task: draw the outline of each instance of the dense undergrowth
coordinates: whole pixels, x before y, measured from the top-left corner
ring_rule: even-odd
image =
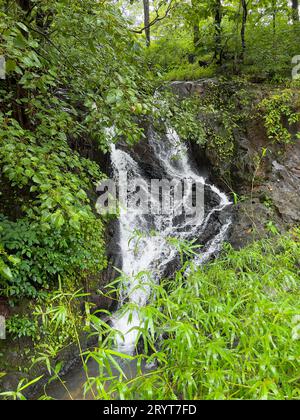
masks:
[[[103,222],[95,213],[96,185],[104,178],[100,157],[109,149],[109,142],[114,140],[107,133],[112,125],[117,137],[124,136],[129,143],[137,141],[143,134],[136,121],[138,115],[147,114],[152,99],[148,94],[152,88],[142,74],[142,62],[139,57],[139,45],[127,28],[119,12],[108,4],[95,7],[94,2],[41,2],[31,3],[32,8],[27,8],[25,3],[10,2],[6,7],[1,1],[0,17],[1,43],[0,54],[6,56],[6,80],[0,80],[0,161],[1,169],[0,242],[1,246],[0,269],[1,295],[16,303],[24,297],[36,298],[40,293],[58,287],[58,276],[63,283],[71,278],[79,287],[83,279],[100,272],[106,265]]]
[[[127,381],[121,370],[123,365],[119,358],[119,373],[110,358],[115,355],[111,350],[115,333],[108,325],[93,319],[101,337],[98,349],[87,355],[98,361],[100,368],[100,377],[90,380],[99,398],[111,398],[115,393],[126,399],[299,399],[300,309],[300,272],[299,268],[300,246],[300,230],[294,230],[291,234],[258,242],[239,251],[232,250],[229,246],[224,249],[220,259],[202,268],[193,270],[186,278],[184,274],[186,267],[176,275],[175,279],[163,281],[160,286],[153,286],[152,299],[146,307],[139,309],[145,320],[145,326],[140,331],[140,350],[144,353],[133,358],[141,368],[143,360],[153,367],[149,370],[139,373],[136,378]],[[104,388],[104,377],[110,380]],[[124,306],[124,311],[137,309]],[[111,365],[113,379],[109,375]]]
[[[187,263],[175,278],[163,281],[160,285],[151,284],[152,295],[146,308],[138,308],[131,304],[123,307],[124,312],[139,310],[145,322],[139,330],[137,341],[138,354],[132,357],[113,350],[117,332],[102,319],[109,314],[102,310],[98,315],[87,313],[87,325],[99,340],[97,349],[83,353],[83,362],[88,373],[88,360],[93,359],[99,364],[99,376],[86,378],[85,392],[92,393],[94,399],[227,399],[270,399],[299,400],[300,307],[300,233],[298,229],[289,234],[259,241],[239,251],[233,250],[229,245],[225,246],[219,259],[201,268],[193,268],[186,276]],[[67,294],[60,290],[43,318],[43,325],[49,323],[55,329],[78,328],[73,302],[80,298],[80,294]],[[61,363],[53,365],[50,352],[40,351],[39,362],[45,363],[54,379],[60,378]],[[128,364],[137,368],[137,376],[128,378]],[[114,283],[107,287],[107,294],[118,292]],[[22,393],[8,392],[3,397],[22,397]],[[46,393],[41,399],[52,397]]]

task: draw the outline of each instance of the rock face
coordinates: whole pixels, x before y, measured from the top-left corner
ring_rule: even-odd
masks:
[[[204,94],[208,88],[219,83],[217,79],[212,78],[208,79],[204,79],[199,81],[176,81],[171,83],[171,90],[181,98],[185,98],[195,94],[200,95],[200,96]]]
[[[235,248],[243,247],[252,241],[266,236],[271,231],[275,229],[282,232],[300,224],[300,143],[296,136],[300,126],[291,128],[292,142],[287,146],[273,144],[268,138],[262,116],[258,115],[244,122],[233,130],[234,145],[235,153],[232,159],[223,161],[220,168],[220,160],[216,163],[218,157],[208,144],[203,148],[194,143],[191,145],[196,161],[201,162],[206,161],[210,171],[211,178],[230,194],[234,193],[240,198],[235,206],[235,221],[231,236],[231,242]],[[209,88],[221,83],[214,79],[191,82],[175,82],[171,85],[172,91],[182,98],[195,94],[200,96],[205,95]],[[257,86],[249,85],[249,89],[254,89],[258,102],[262,97],[262,88]],[[217,118],[214,125],[222,138],[222,129]],[[236,87],[232,83],[228,90],[234,92]],[[262,149],[267,149],[266,155],[262,157]],[[228,175],[225,183],[223,173]],[[199,114],[200,120],[207,117]],[[228,177],[230,181],[230,188],[228,188]]]
[[[239,247],[244,245],[255,239],[259,239],[268,233],[267,227],[275,226],[281,232],[291,228],[300,223],[300,145],[298,140],[286,147],[283,153],[278,146],[270,143],[264,130],[262,121],[256,121],[258,130],[253,130],[253,122],[245,127],[245,137],[236,139],[237,154],[232,169],[232,176],[236,181],[236,191],[247,198],[237,205],[237,218],[232,235],[232,242],[234,246]],[[257,153],[264,148],[268,150],[260,164],[254,164]]]
[[[149,124],[144,124],[145,138],[141,139],[138,143],[133,146],[129,147],[126,143],[122,143],[117,146],[131,155],[134,160],[138,162],[144,173],[146,177],[151,178],[161,179],[165,175],[164,170],[159,162],[155,156],[149,144],[149,137],[153,135],[153,127]]]
[[[10,314],[10,310],[7,299],[2,297],[0,297],[0,316],[6,317],[7,319]]]
[[[150,136],[154,135],[154,128],[149,124],[145,130],[146,135],[144,139],[134,146],[128,146],[125,143],[117,146],[126,152],[139,164],[146,179],[170,179],[170,174],[166,173],[161,161],[157,159],[149,142]],[[220,212],[217,211],[212,213],[206,228],[197,239],[203,246],[203,251],[206,251],[209,243],[215,237],[232,214],[232,207],[229,206]],[[209,174],[207,158],[203,158],[198,149],[195,157],[193,150],[189,150],[188,156],[189,164],[202,176],[207,177],[207,184],[215,184]],[[210,213],[213,208],[218,207],[221,198],[206,184],[204,191],[205,198],[204,201],[204,211],[206,216]],[[171,261],[162,276],[168,277],[172,277],[176,271],[181,268],[180,259],[178,255],[178,261]],[[165,128],[162,123],[161,131],[162,137],[162,141],[164,141],[164,132]],[[192,149],[192,144],[189,148]]]
[[[288,150],[285,161],[283,166],[274,160],[272,163],[272,170],[269,189],[271,190],[271,196],[277,211],[285,223],[295,224],[300,222],[300,145],[298,144]]]

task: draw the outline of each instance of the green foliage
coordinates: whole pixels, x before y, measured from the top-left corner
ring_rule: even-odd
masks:
[[[16,121],[6,119],[4,129],[0,130],[0,162],[4,176],[13,188],[17,188],[20,192],[14,205],[19,204],[23,213],[17,221],[11,221],[2,215],[0,219],[1,230],[0,237],[5,248],[22,261],[14,269],[13,281],[8,282],[4,291],[7,296],[21,297],[25,295],[34,297],[40,287],[50,288],[58,274],[74,276],[85,270],[95,272],[105,267],[103,236],[103,224],[96,216],[91,206],[91,202],[87,194],[94,189],[97,181],[101,180],[103,176],[98,166],[70,149],[64,137],[57,139],[55,133],[51,141],[40,140],[30,131],[26,131],[20,127]]]
[[[12,278],[6,280],[1,292],[11,298],[36,297],[39,290],[53,288],[57,283],[58,276],[65,278],[71,277],[75,283],[79,284],[80,277],[85,273],[97,273],[106,266],[103,238],[103,227],[101,221],[91,216],[82,223],[80,231],[65,226],[55,227],[45,230],[41,224],[35,221],[21,220],[13,222],[0,218],[0,222],[3,228],[1,239],[6,246],[15,257],[19,257],[20,263],[11,268]]]
[[[30,381],[23,379],[19,382],[16,390],[15,391],[11,391],[5,392],[0,393],[0,397],[11,400],[26,400],[26,398],[24,395],[26,390],[38,382],[44,377],[40,376]]]
[[[214,66],[200,67],[198,63],[193,64],[186,64],[171,70],[165,75],[165,80],[171,81],[192,80],[198,80],[202,78],[209,78],[214,76],[216,71]]]
[[[39,335],[35,337],[35,352],[34,363],[45,363],[47,367],[49,374],[53,374],[53,365],[60,351],[71,344],[75,343],[80,347],[81,346],[79,337],[84,328],[83,318],[80,311],[80,303],[86,295],[80,291],[75,291],[70,286],[68,291],[63,291],[61,288],[47,296],[46,299],[40,300],[33,308],[33,320],[40,325],[40,331]]]
[[[9,268],[9,264],[16,265],[21,261],[17,258],[7,254],[4,250],[4,248],[1,242],[0,243],[0,284],[5,281],[13,279],[13,275],[10,266]],[[0,233],[3,229],[0,225]]]
[[[86,371],[79,335],[84,325],[79,306],[83,294],[75,291],[92,274],[97,275],[106,265],[104,233],[104,222],[95,214],[95,185],[104,178],[101,162],[111,143],[121,140],[133,145],[144,136],[141,122],[148,117],[169,122],[184,140],[191,140],[208,148],[217,165],[225,162],[230,166],[235,151],[234,132],[242,121],[253,116],[252,97],[247,85],[235,83],[234,88],[225,82],[220,87],[212,83],[200,97],[179,100],[164,91],[162,103],[153,99],[155,89],[161,81],[186,80],[236,74],[245,76],[253,81],[269,81],[277,85],[290,77],[292,56],[298,54],[299,24],[287,1],[249,1],[244,43],[241,39],[242,10],[240,1],[216,2],[195,0],[191,2],[154,0],[151,14],[156,23],[150,27],[155,36],[150,48],[145,50],[118,8],[127,6],[126,1],[62,0],[0,1],[0,55],[6,57],[6,80],[0,80],[0,292],[16,304],[26,297],[32,298],[32,315],[14,315],[7,322],[8,333],[15,338],[29,337],[34,342],[35,362],[45,364],[52,379],[60,379],[62,364],[56,362],[59,352],[76,341]],[[84,355],[99,364],[99,376],[87,380],[86,390],[96,391],[95,398],[170,399],[299,399],[299,234],[296,230],[291,236],[279,237],[277,228],[271,220],[265,228],[279,238],[258,243],[238,252],[228,248],[220,260],[203,267],[186,271],[187,264],[172,281],[166,280],[159,285],[150,284],[150,273],[139,273],[137,280],[148,278],[152,296],[147,306],[125,305],[123,311],[138,311],[145,322],[139,330],[139,347],[144,352],[135,356],[122,355],[113,349],[117,333],[102,319],[88,313],[87,323],[99,337],[99,348]],[[299,119],[293,108],[294,91],[286,90],[262,100],[259,110],[263,110],[268,137],[273,142],[286,145],[292,141],[290,129]],[[169,242],[179,250],[182,265],[197,252],[199,245],[171,238]],[[28,383],[20,382],[15,392],[1,393],[3,398],[24,399],[24,391],[41,378]],[[137,376],[129,381],[119,359],[137,364]],[[128,243],[136,248],[143,237],[137,230]],[[141,2],[130,1],[134,17],[138,15]],[[257,160],[252,189],[266,151]],[[141,367],[146,364],[155,367],[145,373]],[[109,293],[119,293],[114,282]],[[267,196],[263,204],[273,206]],[[235,204],[240,198],[235,194]]]
[[[140,138],[141,132],[135,119],[136,113],[134,108],[137,103],[141,103],[143,114],[149,111],[149,98],[147,94],[151,88],[142,73],[142,62],[139,56],[140,48],[134,37],[126,27],[118,10],[108,3],[98,4],[90,0],[83,5],[80,1],[64,2],[56,1],[54,5],[43,2],[31,11],[31,19],[27,21],[19,12],[2,13],[1,25],[3,42],[2,53],[8,58],[7,69],[9,79],[16,79],[19,85],[31,93],[19,99],[27,108],[32,123],[40,130],[38,123],[42,122],[41,130],[43,135],[57,135],[64,132],[77,138],[88,135],[106,151],[109,140],[105,129],[114,125],[118,136],[124,135],[130,143]],[[51,37],[39,27],[38,12],[50,17]],[[24,22],[17,22],[19,17]]]
[[[242,80],[237,80],[233,83],[227,80],[221,80],[218,84],[211,80],[203,85],[203,91],[199,94],[196,92],[185,99],[169,93],[167,91],[163,92],[164,103],[160,102],[157,111],[157,117],[166,119],[184,141],[192,141],[209,150],[210,155],[214,157],[214,161],[215,167],[219,166],[219,168],[231,165],[236,148],[234,133],[235,130],[242,130],[244,122],[249,120],[257,115],[257,99],[258,93],[254,90],[249,90],[250,85],[246,82]],[[157,128],[160,128],[158,123]]]
[[[84,5],[79,1],[38,2],[31,10],[23,9],[11,1],[10,8],[0,7],[1,53],[6,57],[6,80],[0,80],[0,165],[2,185],[0,191],[3,204],[0,209],[1,275],[1,294],[18,299],[25,296],[35,297],[44,289],[55,288],[60,275],[62,279],[71,278],[79,283],[81,278],[89,274],[98,272],[106,266],[103,222],[94,214],[95,186],[104,177],[98,164],[85,157],[86,144],[97,153],[99,149],[104,153],[109,149],[109,143],[121,137],[132,143],[141,138],[142,132],[136,119],[152,110],[151,85],[144,75],[140,46],[127,27],[119,11],[109,3],[99,3],[89,0]],[[13,257],[21,263],[14,265]],[[114,125],[114,135],[110,129]]]
[[[187,265],[171,280],[165,280],[159,285],[150,284],[153,289],[148,306],[140,308],[133,304],[125,304],[122,310],[126,313],[139,310],[144,323],[140,328],[136,344],[139,351],[134,357],[112,349],[118,332],[102,319],[88,312],[87,324],[91,326],[94,335],[100,336],[97,348],[84,352],[82,361],[87,377],[84,390],[96,399],[139,399],[162,400],[169,399],[242,400],[251,399],[288,400],[299,399],[299,387],[298,360],[300,348],[299,333],[299,288],[300,275],[298,263],[300,255],[300,230],[295,230],[288,235],[257,242],[240,251],[235,251],[227,244],[220,259],[200,268],[193,268],[186,274]],[[42,329],[46,330],[52,338],[69,324],[82,354],[80,342],[76,337],[79,324],[76,315],[75,301],[82,296],[80,292],[74,293],[64,293],[60,290],[52,299],[52,305],[35,313],[41,320]],[[54,342],[42,346],[35,362],[45,363],[53,379],[58,379],[69,393],[67,386],[60,378],[61,364],[53,363],[61,346]],[[99,365],[99,376],[88,377],[88,364],[91,359]],[[1,395],[6,398],[26,398],[22,395],[11,392]],[[127,364],[136,371],[135,377],[128,379]],[[108,294],[116,292],[115,283],[108,286]],[[184,248],[194,253],[194,245],[184,244]]]
[[[193,51],[193,47],[191,41],[185,32],[184,36],[175,38],[167,34],[165,36],[161,37],[148,48],[145,54],[149,64],[159,71],[162,72],[167,72],[173,69],[177,69],[178,66],[184,62],[187,63],[188,54],[191,54]]]
[[[201,103],[200,98],[196,96],[187,98],[180,99],[171,93],[167,91],[163,93],[163,103],[160,103],[159,109],[156,110],[158,119],[153,123],[157,125],[158,130],[162,128],[159,122],[161,118],[166,119],[179,135],[181,139],[188,141],[189,140],[195,141],[199,144],[205,144],[206,140],[206,135],[199,117],[199,113],[201,109]]]
[[[286,0],[277,2],[269,0],[261,1],[247,1],[247,14],[245,23],[242,4],[240,0],[224,2],[194,0],[190,2],[174,0],[172,8],[167,18],[161,20],[152,27],[153,39],[148,54],[152,67],[161,71],[167,80],[182,79],[200,77],[208,75],[197,68],[199,60],[210,65],[209,75],[226,75],[243,74],[255,81],[267,80],[275,84],[280,83],[291,78],[291,61],[292,57],[299,54],[298,47],[298,42],[300,27],[299,22],[293,14],[291,3]],[[220,22],[216,12],[220,3]],[[159,10],[162,2],[154,2]],[[193,67],[188,63],[195,62],[195,70],[191,71]],[[244,35],[243,40],[241,28],[244,22]]]
[[[272,142],[282,144],[287,144],[291,143],[292,139],[292,135],[288,129],[291,125],[297,123],[299,120],[299,114],[294,112],[293,107],[293,92],[290,90],[286,90],[279,94],[275,94],[270,97],[265,99],[261,102],[260,107],[265,113],[264,117],[266,130],[267,130],[268,137]]]
[[[233,139],[231,135],[223,136],[217,135],[219,134],[212,133],[211,137],[211,141],[209,143],[209,148],[214,150],[217,154],[219,162],[223,162],[230,161],[233,156],[234,152],[234,144]]]
[[[290,80],[292,67],[291,62],[292,57],[299,54],[297,42],[300,28],[299,23],[291,25],[289,15],[283,11],[276,7],[275,28],[273,26],[272,6],[259,13],[253,13],[249,18],[247,32],[247,47],[245,61],[241,71],[255,80],[269,80],[275,84],[279,84],[285,80]],[[240,42],[239,37],[237,35],[234,42],[229,43],[232,52]],[[269,25],[263,24],[269,19]],[[257,19],[261,19],[259,24],[257,24]]]
[[[33,339],[37,337],[39,329],[37,323],[33,321],[27,317],[22,317],[18,315],[14,315],[8,319],[6,325],[7,331],[12,337],[16,338],[29,337]]]
[[[102,321],[93,319],[104,340],[95,351],[89,353],[89,357],[97,361],[102,373],[99,378],[90,378],[88,388],[93,386],[99,398],[108,399],[119,396],[123,399],[260,399],[299,399],[299,383],[298,361],[300,344],[298,332],[300,279],[298,263],[300,252],[299,242],[300,234],[299,229],[288,236],[256,243],[240,251],[233,251],[229,246],[219,261],[212,262],[208,266],[192,271],[186,279],[182,272],[178,272],[175,280],[165,281],[153,291],[153,298],[146,307],[138,309],[146,324],[139,330],[139,339],[143,343],[144,353],[133,357],[137,365],[137,376],[128,380],[121,367],[128,356],[113,352],[114,360],[107,356],[113,343],[115,332]],[[157,366],[144,373],[141,367],[144,363]],[[132,305],[123,311],[136,310]]]
[[[62,289],[52,292],[45,293],[41,295],[34,301],[28,303],[30,311],[26,312],[25,315],[21,314],[16,314],[9,317],[6,322],[6,327],[8,335],[13,339],[30,338],[34,344],[31,354],[37,359],[36,363],[40,361],[42,352],[48,352],[54,360],[62,349],[76,341],[78,337],[77,330],[82,330],[84,326],[80,308],[80,304],[86,295],[80,291],[74,292],[76,284],[68,284],[63,287],[69,291],[62,291]]]
[[[182,265],[184,264],[185,259],[190,259],[197,255],[201,247],[198,243],[197,245],[197,240],[195,239],[191,241],[184,240],[180,240],[176,238],[170,237],[172,238],[168,238],[168,243],[177,249],[180,255],[181,266]]]
[[[201,145],[205,145],[210,152],[211,156],[214,156],[215,165],[220,167],[230,165],[234,156],[235,148],[234,130],[243,126],[243,122],[254,116],[251,101],[252,93],[245,90],[244,82],[236,81],[234,87],[230,82],[225,81],[216,85],[213,81],[209,84],[205,85],[205,91],[198,100],[187,99],[188,106],[187,111],[193,115],[197,115],[198,130],[193,130],[194,135],[188,137]]]

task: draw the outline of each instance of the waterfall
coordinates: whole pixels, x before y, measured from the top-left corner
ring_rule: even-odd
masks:
[[[112,326],[121,333],[117,337],[117,347],[120,352],[132,354],[135,350],[138,333],[137,328],[144,324],[138,310],[132,309],[126,311],[122,310],[122,305],[126,302],[142,307],[146,305],[151,292],[151,282],[159,282],[167,265],[175,261],[178,256],[178,250],[167,241],[170,237],[182,240],[200,239],[215,215],[220,213],[231,204],[226,196],[215,186],[208,183],[192,166],[187,146],[180,139],[175,130],[169,127],[165,134],[157,133],[151,128],[148,141],[151,151],[168,178],[177,180],[186,179],[193,180],[205,188],[209,188],[210,192],[216,196],[217,204],[205,211],[204,216],[191,225],[189,219],[184,217],[175,219],[173,214],[146,215],[139,212],[120,208],[119,223],[119,237],[122,262],[123,279],[120,300],[120,309],[112,317]],[[129,153],[112,146],[111,157],[115,179],[119,184],[120,188],[126,189],[134,179],[141,179],[147,182],[142,168]],[[231,223],[229,216],[217,231],[195,258],[194,263],[200,266],[219,250],[225,238]]]

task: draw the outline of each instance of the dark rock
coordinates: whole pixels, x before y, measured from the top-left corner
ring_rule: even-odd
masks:
[[[187,54],[188,61],[190,64],[194,64],[195,63],[196,55],[191,53],[189,54]]]
[[[295,137],[300,128],[296,125],[289,128],[295,142],[288,146],[283,146],[279,144],[272,144],[268,139],[262,116],[258,115],[246,121],[233,130],[235,153],[234,158],[229,160],[221,160],[216,151],[209,147],[191,143],[191,150],[198,167],[204,164],[209,168],[211,180],[229,193],[233,191],[244,200],[235,206],[235,222],[232,229],[231,242],[235,247],[240,248],[256,239],[260,239],[268,235],[269,231],[266,227],[271,221],[279,231],[285,231],[300,223],[300,143]],[[171,90],[181,98],[196,94],[204,97],[210,87],[218,85],[224,89],[222,83],[215,79],[208,79],[191,82],[175,82],[171,84]],[[207,125],[213,128],[216,133],[221,137],[226,135],[220,119],[217,113],[203,115],[199,114],[199,118]],[[263,96],[263,87],[249,84],[248,89],[250,93],[254,93],[255,100],[259,102]],[[230,95],[236,91],[238,86],[233,82],[225,82],[225,90]],[[257,160],[264,148],[269,151],[257,167]],[[232,187],[228,190],[228,177]],[[227,181],[223,182],[225,173]],[[242,106],[241,112],[245,111]]]
[[[207,68],[210,64],[209,62],[200,60],[198,62],[199,66],[203,68]]]
[[[202,79],[198,81],[176,81],[171,83],[170,86],[171,91],[177,95],[182,98],[188,97],[195,94],[200,96],[206,93],[212,85],[217,85],[218,83],[217,79],[216,79],[210,78],[212,79]]]
[[[109,311],[113,308],[115,301],[116,300],[112,297],[105,295],[96,294],[92,294],[88,299],[88,303],[92,304],[91,312],[94,313],[98,311],[105,310]]]
[[[10,316],[11,312],[8,301],[9,300],[3,297],[0,297],[0,316],[7,318]]]

